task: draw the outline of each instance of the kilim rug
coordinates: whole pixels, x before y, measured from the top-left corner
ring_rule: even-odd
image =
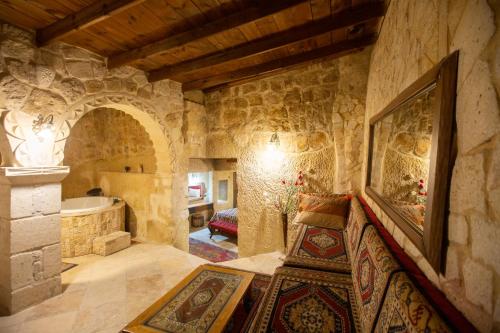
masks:
[[[238,254],[229,250],[207,243],[191,238],[189,238],[189,253],[213,262],[222,262],[232,260],[238,258]]]
[[[348,253],[346,250],[344,232],[341,230],[325,228],[306,225],[302,225],[299,230],[297,238],[291,250],[285,259],[284,266],[292,266],[316,269],[338,272],[348,273],[352,272]]]
[[[290,267],[279,267],[274,274],[270,285],[264,297],[249,331],[257,333],[274,332],[278,333],[293,332],[360,332],[359,319],[355,302],[351,276],[345,274],[308,270]]]

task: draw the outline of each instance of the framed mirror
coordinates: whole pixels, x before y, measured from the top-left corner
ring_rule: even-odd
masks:
[[[449,186],[456,153],[456,136],[455,113],[456,81],[458,61],[458,51],[444,59],[436,66],[407,88],[377,115],[370,119],[370,124],[366,192],[397,225],[423,254],[437,272],[443,271],[448,214]]]

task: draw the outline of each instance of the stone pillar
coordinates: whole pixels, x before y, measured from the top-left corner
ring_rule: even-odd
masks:
[[[16,167],[1,167],[0,172],[0,315],[12,314],[61,293],[61,287],[60,268],[61,264],[60,233],[61,181],[69,172],[69,167],[50,167],[38,168]]]

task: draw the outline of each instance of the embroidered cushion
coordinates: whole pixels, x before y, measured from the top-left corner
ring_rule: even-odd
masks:
[[[430,333],[445,332],[453,332],[439,315],[404,272],[398,272],[393,275],[375,327],[375,332],[426,332]]]
[[[361,238],[363,230],[366,225],[370,224],[366,216],[363,208],[361,204],[357,198],[353,198],[351,201],[349,216],[346,229],[347,235],[348,235],[346,243],[347,243],[347,247],[351,257],[355,257]]]
[[[306,225],[301,225],[297,238],[291,250],[285,259],[284,264],[287,266],[292,266],[323,270],[339,272],[350,273],[351,271],[350,259],[346,250],[345,241],[345,233],[340,229],[335,229],[323,228]]]
[[[352,282],[350,275],[287,267],[278,267],[275,272],[257,313],[249,332],[257,333],[276,332],[360,332],[359,320],[353,293]]]
[[[353,284],[357,303],[360,314],[360,319],[363,332],[371,332],[376,320],[377,313],[382,303],[384,294],[389,284],[389,279],[392,272],[401,269],[400,265],[394,258],[373,225],[368,225],[365,229],[363,233],[361,242],[352,265]]]

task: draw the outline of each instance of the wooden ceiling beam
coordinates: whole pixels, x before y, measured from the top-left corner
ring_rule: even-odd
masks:
[[[236,27],[255,21],[259,19],[282,11],[311,0],[273,0],[271,1],[261,1],[253,6],[191,30],[183,32],[131,50],[117,54],[108,58],[108,68],[112,69],[155,54],[161,53],[194,41],[211,36]]]
[[[269,36],[225,50],[194,59],[175,64],[162,67],[156,70],[150,71],[148,78],[150,82],[171,78],[177,75],[190,72],[217,65],[234,60],[256,55],[295,43],[299,41],[308,39],[334,30],[356,25],[361,23],[384,15],[385,9],[384,3],[380,2],[372,2],[342,11],[332,17],[328,17],[293,28],[283,32],[279,32]]]
[[[185,83],[182,86],[184,91],[199,89],[202,90],[216,90],[226,86],[233,85],[239,83],[243,80],[255,79],[260,78],[274,74],[279,71],[288,70],[294,67],[306,65],[318,60],[325,58],[337,58],[360,50],[376,42],[377,36],[373,34],[350,40],[347,40],[323,47],[306,52],[279,59],[253,66],[248,67],[214,76]]]
[[[113,15],[115,15],[141,3],[146,0],[99,0],[86,7],[79,11],[53,23],[44,28],[37,30],[36,35],[37,45],[43,46],[67,36],[72,33],[95,24]]]

